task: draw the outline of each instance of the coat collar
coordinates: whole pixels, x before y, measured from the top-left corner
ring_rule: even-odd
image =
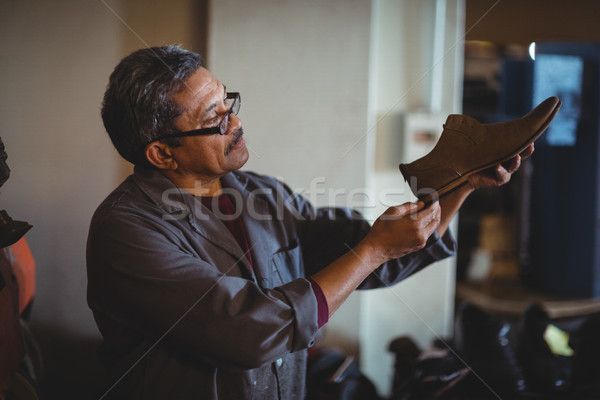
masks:
[[[142,190],[155,205],[165,211],[165,218],[187,219],[193,230],[217,246],[231,254],[254,277],[252,268],[244,253],[233,236],[222,221],[198,199],[188,192],[177,186],[158,170],[136,166],[134,170],[133,178],[138,187]],[[240,211],[240,217],[245,228],[253,260],[254,268],[270,265],[270,258],[274,251],[273,244],[268,235],[272,230],[272,219],[266,217],[270,215],[268,202],[248,189],[249,179],[247,174],[239,171],[235,171],[227,174],[221,178],[223,191],[234,197],[236,206]]]

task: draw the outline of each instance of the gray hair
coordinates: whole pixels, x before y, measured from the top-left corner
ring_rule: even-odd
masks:
[[[163,135],[167,135],[176,131],[175,121],[185,110],[172,100],[172,96],[182,90],[188,78],[202,66],[202,59],[199,54],[185,50],[177,46],[163,46],[142,49],[138,50],[121,60],[112,73],[103,100],[101,114],[105,128],[119,154],[131,163],[148,165],[145,155],[145,146]],[[181,140],[174,138],[165,141],[173,146],[181,145]]]

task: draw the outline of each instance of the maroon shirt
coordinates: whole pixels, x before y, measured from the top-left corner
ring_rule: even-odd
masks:
[[[213,197],[205,196],[200,197],[202,204],[208,208],[218,216],[232,234],[247,257],[252,266],[252,259],[246,234],[242,221],[236,213],[236,207],[230,196],[226,194]],[[329,312],[327,301],[321,288],[313,279],[307,278],[310,283],[318,304],[318,325],[320,329],[328,320]]]

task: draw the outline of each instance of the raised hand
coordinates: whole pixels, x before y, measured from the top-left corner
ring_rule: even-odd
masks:
[[[374,253],[381,257],[381,262],[400,257],[424,247],[428,239],[438,227],[441,217],[441,211],[439,203],[434,203],[425,208],[424,203],[405,203],[401,205],[388,208],[374,223],[369,233],[364,241],[374,248]]]
[[[522,160],[530,156],[534,151],[534,145],[532,143],[524,150],[520,154],[509,160],[492,168],[487,169],[471,176],[468,179],[469,185],[474,189],[499,186],[503,185],[510,181],[512,174],[517,171],[520,167]]]

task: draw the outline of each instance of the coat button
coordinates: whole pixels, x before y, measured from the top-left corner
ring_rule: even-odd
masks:
[[[283,360],[284,359],[280,358],[276,360],[276,363],[277,367],[281,367],[283,363]]]

